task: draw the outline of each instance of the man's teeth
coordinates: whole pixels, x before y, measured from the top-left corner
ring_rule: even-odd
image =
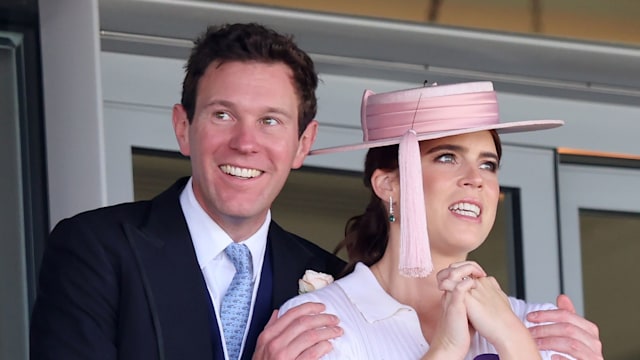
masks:
[[[262,171],[254,169],[241,168],[228,165],[223,165],[219,168],[225,173],[234,176],[244,178],[253,178],[259,176],[262,172]]]
[[[468,203],[458,203],[453,205],[448,209],[451,211],[464,216],[477,217],[480,215],[480,208],[476,205]]]

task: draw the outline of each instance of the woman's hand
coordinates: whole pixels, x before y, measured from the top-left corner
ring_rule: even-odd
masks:
[[[434,336],[430,343],[430,348],[428,352],[421,360],[448,359],[463,359],[468,352],[473,332],[469,325],[465,300],[474,283],[470,275],[473,273],[479,275],[484,273],[481,268],[474,263],[470,262],[460,269],[455,266],[442,270],[436,275],[440,289],[444,290],[442,297],[442,313],[435,331]]]
[[[486,277],[487,275],[480,265],[473,261],[464,261],[451,264],[450,266],[438,272],[436,276],[438,281],[439,289],[446,291],[453,291],[458,284],[465,280]]]
[[[495,278],[489,276],[470,280],[475,283],[466,296],[465,303],[469,320],[471,324],[478,333],[487,339],[496,349],[502,360],[513,359],[540,359],[540,354],[532,337],[523,323],[513,312],[507,296],[501,289]]]
[[[521,321],[515,315],[512,310],[507,296],[501,289],[495,278],[487,276],[481,278],[473,279],[474,285],[466,299],[465,305],[470,322],[476,330],[493,344],[508,336],[512,329],[508,325],[520,327],[524,330],[526,329]]]

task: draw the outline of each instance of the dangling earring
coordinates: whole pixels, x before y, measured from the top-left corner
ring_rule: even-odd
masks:
[[[390,195],[389,202],[389,222],[393,223],[396,220],[393,209],[393,203],[392,198]]]

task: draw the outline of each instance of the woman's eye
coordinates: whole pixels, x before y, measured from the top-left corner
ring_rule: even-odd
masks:
[[[488,162],[482,163],[480,167],[481,169],[488,170],[494,172],[496,172],[498,169],[498,164],[494,162],[490,161]]]
[[[452,154],[443,154],[439,156],[436,159],[437,162],[446,163],[455,163],[455,156]]]
[[[214,117],[217,119],[222,120],[228,120],[230,119],[230,115],[227,113],[222,111],[218,111],[214,113]]]

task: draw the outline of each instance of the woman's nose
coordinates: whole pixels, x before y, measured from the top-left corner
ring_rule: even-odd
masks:
[[[463,175],[460,179],[460,185],[463,186],[482,187],[483,183],[483,179],[480,172],[480,169],[476,168],[472,166],[466,166]]]

